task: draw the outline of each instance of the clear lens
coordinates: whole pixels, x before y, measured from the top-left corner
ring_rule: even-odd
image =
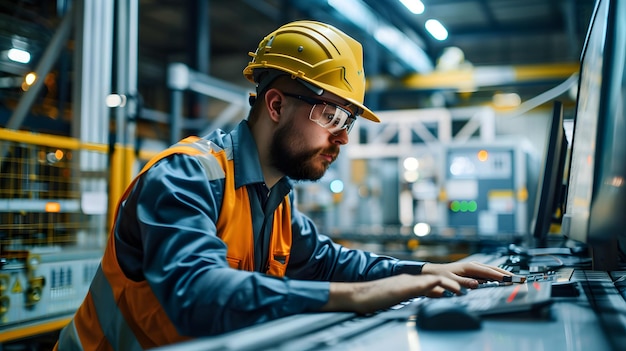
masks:
[[[357,116],[352,113],[348,110],[332,103],[310,97],[283,92],[284,95],[300,100],[311,105],[312,107],[309,116],[310,120],[325,128],[334,135],[336,135],[345,129],[348,134],[355,123]]]
[[[356,119],[352,116],[350,112],[340,107],[326,104],[315,104],[312,108],[309,117],[310,120],[315,122],[319,125],[329,130],[329,132],[335,135],[339,133],[344,129],[349,133]]]

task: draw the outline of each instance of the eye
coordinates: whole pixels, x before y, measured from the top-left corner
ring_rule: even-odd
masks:
[[[323,111],[322,114],[323,118],[325,119],[325,123],[328,124],[334,124],[338,123],[338,121],[334,121],[335,117],[336,110],[332,108],[329,106],[325,106]]]
[[[338,121],[333,121],[334,118],[335,120],[335,114],[333,113],[325,113],[324,116],[324,118],[325,116],[328,123],[334,122],[332,123],[335,123]]]

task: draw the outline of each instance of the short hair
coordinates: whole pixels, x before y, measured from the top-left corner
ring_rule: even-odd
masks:
[[[265,105],[264,98],[267,91],[272,88],[276,88],[282,91],[288,91],[292,93],[303,95],[311,91],[296,79],[287,74],[285,74],[277,77],[267,84],[266,87],[255,96],[250,97],[251,108],[248,115],[248,122],[252,125],[257,121]]]

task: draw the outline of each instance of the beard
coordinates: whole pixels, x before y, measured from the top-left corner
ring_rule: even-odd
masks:
[[[291,123],[276,130],[271,146],[270,153],[272,156],[272,165],[282,173],[294,180],[308,180],[315,181],[320,179],[325,173],[332,162],[315,162],[316,156],[321,154],[338,155],[339,151],[338,145],[328,149],[312,149],[307,150],[301,142],[302,138],[294,134]]]

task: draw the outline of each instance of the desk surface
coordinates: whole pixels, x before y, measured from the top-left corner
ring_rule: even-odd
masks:
[[[618,294],[602,300],[618,300],[619,312],[598,314],[587,296],[590,292],[588,281],[604,281],[608,278],[609,289],[614,289],[609,277],[603,272],[577,271],[571,278],[579,284],[580,295],[575,297],[563,297],[553,298],[553,303],[534,313],[517,313],[483,317],[482,329],[469,331],[429,331],[416,328],[415,321],[416,306],[409,305],[401,309],[382,312],[369,316],[359,316],[353,313],[316,313],[295,315],[219,336],[198,339],[175,345],[157,348],[161,351],[240,350],[333,350],[352,351],[387,350],[454,351],[465,350],[572,351],[600,351],[621,349],[626,342],[626,303]],[[468,257],[482,261],[480,256]]]
[[[572,298],[560,298],[539,314],[516,314],[485,317],[481,330],[456,332],[419,330],[415,327],[414,316],[410,305],[398,311],[382,312],[373,316],[362,317],[349,313],[317,313],[292,316],[217,337],[205,338],[157,349],[174,351],[193,350],[339,350],[349,351],[388,350],[524,350],[532,351],[543,350],[589,350],[600,351],[613,349],[585,295]]]

